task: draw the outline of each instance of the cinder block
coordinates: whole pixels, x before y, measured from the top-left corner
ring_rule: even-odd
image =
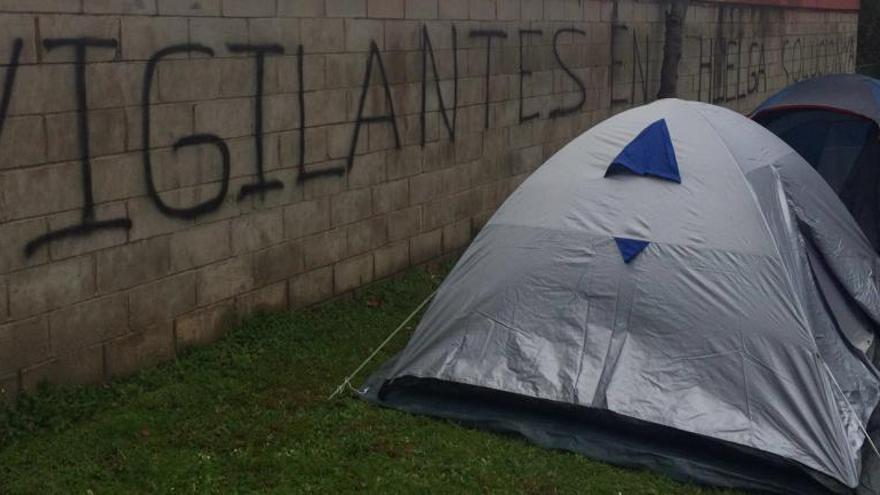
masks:
[[[50,351],[48,322],[45,317],[39,317],[0,326],[0,376],[6,376],[23,367],[38,363],[48,358]]]
[[[128,288],[160,278],[170,273],[170,252],[169,237],[165,236],[112,248],[97,253],[97,283],[99,291],[106,292]]]
[[[81,6],[80,2],[68,0],[0,0],[0,11],[19,12],[50,12],[55,13],[68,12],[72,13],[81,12]]]
[[[469,7],[469,18],[475,20],[494,20],[496,15],[495,0],[470,0]]]
[[[520,19],[520,12],[521,0],[496,0],[497,3],[496,8],[497,8],[496,15],[498,20],[514,21]]]
[[[33,116],[31,117],[11,117],[6,120],[0,138],[0,169],[13,168],[21,166],[42,163],[46,161],[47,140],[42,117]]]
[[[399,272],[407,268],[410,262],[409,257],[409,241],[403,240],[375,250],[374,254],[375,270],[375,275],[376,279],[381,279]]]
[[[340,33],[344,33],[344,24],[342,19],[310,18],[305,18],[301,20],[301,38],[305,53],[327,53],[340,52],[344,51],[345,45],[345,37]]]
[[[407,146],[400,150],[396,150],[389,152],[386,158],[386,167],[388,179],[391,180],[412,176],[421,173],[423,168],[423,153],[421,147],[417,146]]]
[[[150,197],[137,197],[127,201],[127,208],[133,224],[129,232],[129,241],[136,241],[176,232],[181,231],[193,225],[193,221],[189,219],[183,219],[166,215],[157,208],[154,199]],[[187,207],[198,203],[195,188],[185,188],[161,193],[161,199],[166,204],[178,208]]]
[[[194,18],[189,20],[190,41],[212,48],[216,57],[240,56],[244,58],[245,54],[230,54],[227,48],[227,43],[246,43],[248,39],[248,33],[247,20],[239,18],[209,18]]]
[[[379,20],[365,19],[345,19],[345,28],[346,52],[365,52],[369,50],[371,42],[375,42],[380,50],[384,50],[384,22]]]
[[[279,312],[287,309],[288,299],[288,284],[286,280],[250,292],[237,297],[236,302],[237,312],[239,316],[246,316],[261,312]]]
[[[444,175],[447,173],[444,169],[431,172],[423,173],[410,178],[410,200],[411,204],[417,204],[429,201],[438,197],[447,192],[443,180]]]
[[[526,21],[535,21],[542,20],[544,17],[543,13],[544,7],[544,2],[542,1],[526,0],[521,3],[521,20]],[[610,4],[613,2],[606,2]]]
[[[11,296],[10,305],[10,313],[13,318],[20,319],[87,299],[95,292],[94,263],[90,257],[82,257],[40,266],[13,273],[8,280]]]
[[[320,17],[324,16],[324,0],[278,0],[278,16],[303,17]]]
[[[179,350],[198,345],[208,344],[217,340],[229,329],[237,323],[236,309],[233,301],[229,300],[178,318],[175,322],[175,328],[176,348]]]
[[[419,264],[439,257],[442,253],[442,229],[437,229],[432,231],[421,234],[414,237],[410,240],[410,253],[412,264]]]
[[[104,378],[103,346],[101,344],[82,349],[62,356],[54,357],[50,360],[21,370],[21,383],[23,391],[34,391],[42,382],[78,385],[102,382]]]
[[[42,247],[29,257],[24,254],[27,243],[39,237],[48,231],[48,224],[45,217],[0,224],[0,273],[6,273],[16,269],[45,263],[49,258],[49,247]]]
[[[74,73],[72,64],[40,64],[36,65],[24,65],[19,67],[17,72],[14,89],[14,93],[9,105],[9,115],[19,115],[49,113],[69,111],[76,109]],[[0,59],[7,63],[9,54],[0,54]],[[5,78],[7,70],[3,69],[3,77]]]
[[[373,211],[377,214],[386,213],[404,208],[409,204],[409,181],[406,179],[399,179],[399,180],[383,183],[373,187]]]
[[[269,133],[298,129],[300,120],[300,110],[297,96],[292,94],[286,94],[282,95],[270,95],[264,97],[264,132]],[[307,141],[306,146],[307,153],[318,147],[312,146],[311,142]],[[286,162],[290,165],[298,164],[298,155],[297,160]],[[309,131],[322,131],[319,129],[307,129],[306,133],[309,134]],[[297,132],[296,149],[298,150],[299,141]],[[320,157],[325,160],[325,155]],[[267,140],[266,135],[263,140]]]
[[[36,39],[34,18],[29,15],[0,14],[0,32],[4,33],[3,39],[0,42],[0,56],[4,59],[11,56],[15,41],[20,39],[22,42],[22,48],[19,61],[23,64],[29,64],[37,62],[37,49],[35,43]]]
[[[305,98],[306,126],[311,127],[344,122],[348,122],[347,107],[347,90],[326,90],[306,93]]]
[[[43,40],[50,39],[78,38],[85,37],[114,40],[119,42],[119,17],[111,16],[57,15],[47,15],[38,17],[40,36]],[[75,48],[71,46],[67,47],[59,47],[50,51],[41,45],[41,59],[43,63],[73,62],[75,58]],[[88,62],[109,61],[117,58],[118,48],[111,48],[97,47],[87,49],[86,58]]]
[[[230,257],[232,253],[230,238],[230,225],[228,221],[222,221],[196,226],[172,235],[170,239],[171,261],[171,272],[177,272],[203,266]]]
[[[346,246],[346,238],[344,230],[332,230],[304,238],[302,242],[303,247],[304,267],[307,270],[329,265],[341,259],[344,253]]]
[[[93,195],[96,203],[102,203],[145,195],[146,189],[144,174],[143,158],[142,153],[132,153],[95,158],[91,160],[91,167],[93,190]]]
[[[254,286],[253,267],[252,258],[248,256],[239,256],[222,262],[207,266],[199,270],[197,281],[197,301],[199,306],[213,304],[249,290]]]
[[[331,224],[335,226],[348,224],[367,217],[372,214],[372,199],[370,187],[355,190],[343,192],[331,198]]]
[[[438,0],[406,0],[406,17],[410,19],[437,19],[439,15],[438,8]]]
[[[366,0],[325,0],[327,17],[366,17],[367,13],[366,4]]]
[[[238,98],[200,102],[195,105],[195,125],[199,132],[212,133],[224,138],[245,136],[253,134],[254,103],[252,98]]]
[[[173,326],[173,322],[168,321],[155,324],[140,332],[129,334],[110,341],[105,346],[106,373],[110,377],[128,376],[146,367],[173,359],[175,352],[175,344]]]
[[[222,4],[222,11],[224,16],[233,17],[270,17],[276,15],[276,0],[224,0]]]
[[[385,23],[385,49],[389,51],[405,50],[409,51],[420,50],[421,46],[422,24],[420,21],[412,20],[399,20]],[[385,0],[375,0],[379,3],[385,4]],[[432,40],[432,46],[437,49],[433,44],[433,37]]]
[[[388,226],[389,240],[394,241],[411,237],[417,234],[421,231],[421,209],[418,205],[406,209],[393,212],[388,215]]]
[[[86,66],[86,70],[88,103],[90,111],[98,109],[142,105],[142,88],[146,64],[142,62],[127,63],[123,62],[93,63]],[[158,101],[158,91],[154,89],[151,95],[151,102]]]
[[[193,105],[189,103],[176,103],[178,104],[150,105],[150,147],[167,147],[173,145],[177,140],[193,133]],[[143,149],[142,143],[143,135],[142,107],[127,107],[125,111],[128,140],[128,150],[139,150]],[[155,92],[158,98],[158,91]]]
[[[338,193],[344,189],[346,180],[345,176],[335,175],[325,175],[310,177],[304,181],[303,187],[304,199],[311,200],[333,195]],[[345,170],[345,162],[342,160],[333,160],[327,162],[316,164],[309,167],[309,170]]]
[[[90,137],[89,142],[89,150],[90,156],[95,157],[123,152],[126,148],[125,121],[125,114],[122,109],[90,110],[88,117]],[[78,128],[78,113],[73,113],[46,115],[46,128],[49,136],[47,152],[48,160],[53,162],[78,159],[82,154],[79,143]]]
[[[464,20],[469,18],[469,7],[468,0],[443,0],[439,2],[439,18],[444,19]],[[532,0],[527,2],[541,4],[542,2],[538,0]]]
[[[158,13],[156,0],[83,0],[83,12],[87,14],[115,14],[138,15],[154,15]]]
[[[118,293],[64,308],[51,313],[49,322],[51,350],[54,355],[62,355],[89,346],[100,343],[128,332],[128,305],[124,294]]]
[[[121,55],[123,60],[148,60],[161,49],[174,45],[188,43],[188,24],[186,19],[181,17],[147,17],[127,16],[122,18],[121,23],[122,40],[121,45]],[[115,0],[119,1],[136,2],[139,0]],[[176,57],[185,57],[185,54],[181,54]]]
[[[49,246],[51,258],[55,261],[123,244],[127,241],[127,229],[121,228],[112,228],[96,230],[85,236],[68,236],[51,241]],[[48,217],[49,231],[55,231],[80,224],[82,220],[82,211],[73,211],[54,215]],[[124,203],[118,203],[100,204],[95,207],[95,220],[99,221],[124,218],[128,218]]]
[[[260,287],[291,278],[304,270],[303,250],[302,245],[298,242],[286,242],[254,253],[254,285]]]
[[[367,15],[372,18],[379,18],[398,19],[403,18],[405,14],[404,7],[404,0],[367,0]]]
[[[0,172],[0,196],[4,197],[6,219],[9,220],[80,208],[83,202],[82,189],[78,186],[81,182],[81,172],[80,163],[72,163],[44,166]]]
[[[469,218],[447,225],[443,229],[443,251],[447,253],[466,247],[470,243],[472,231],[470,218]]]
[[[325,88],[325,56],[320,54],[310,54],[306,53],[303,58],[303,84],[306,91],[313,91]],[[279,83],[279,92],[286,93],[295,93],[299,87],[299,78],[297,57],[293,56],[278,56],[273,59],[278,73]]]
[[[439,228],[454,221],[455,217],[453,207],[450,200],[446,198],[441,198],[422,205],[422,228],[425,230],[431,230]]]
[[[387,222],[385,217],[374,217],[366,220],[349,225],[346,229],[347,243],[346,252],[346,256],[353,256],[376,248],[386,243],[388,238],[387,229]]]
[[[280,243],[284,238],[283,209],[276,208],[271,210],[262,211],[235,218],[232,222],[232,244],[233,252],[237,254],[256,251]]]
[[[456,153],[457,143],[446,141],[440,141],[426,144],[422,169],[427,172],[449,167],[456,163]]]
[[[170,321],[196,307],[196,277],[194,272],[187,272],[162,279],[158,281],[137,287],[128,292],[128,306],[130,310],[130,322],[133,329],[140,331],[158,323]]]
[[[374,275],[373,256],[371,252],[364,255],[337,263],[334,269],[334,290],[336,294],[341,294],[353,290],[373,281]]]
[[[157,0],[158,10],[160,15],[177,16],[218,16],[221,14],[220,5],[220,0],[199,0],[195,2],[190,1],[172,0]]]
[[[289,304],[291,309],[302,308],[330,298],[334,293],[333,287],[334,283],[333,267],[329,266],[301,274],[290,280],[289,287]]]
[[[284,208],[283,216],[284,220],[284,238],[291,240],[298,239],[305,236],[326,230],[330,228],[330,203],[328,198],[321,198],[316,200],[306,201],[294,204]]]
[[[362,53],[345,53],[341,54],[330,54],[325,56],[327,82],[326,87],[331,88],[344,88],[359,87],[362,83],[366,67],[367,57]],[[344,150],[344,157],[348,153],[352,136],[352,125],[347,123],[348,132],[345,133],[348,144]],[[353,51],[365,50],[369,45],[369,40],[367,40],[365,45],[361,45]]]
[[[340,159],[347,158],[350,152],[353,131],[353,127],[351,123],[345,123],[325,127],[326,133],[326,149],[327,156],[331,159]],[[362,155],[368,151],[368,139],[359,139],[355,152],[356,156]]]

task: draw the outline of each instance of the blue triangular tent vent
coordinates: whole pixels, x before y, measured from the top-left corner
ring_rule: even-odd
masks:
[[[639,255],[650,243],[649,241],[638,240],[634,239],[615,237],[614,239],[625,263],[629,263]]]
[[[632,173],[643,176],[648,175],[675,182],[681,183],[678,165],[668,129],[665,120],[661,119],[655,122],[646,128],[621,151],[606,171],[605,177],[620,173]]]

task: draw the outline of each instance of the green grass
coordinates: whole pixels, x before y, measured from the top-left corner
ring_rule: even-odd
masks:
[[[487,433],[440,420],[378,408],[349,396],[331,402],[325,399],[338,383],[439,284],[444,267],[437,270],[414,269],[397,280],[380,283],[351,298],[290,314],[258,315],[230,332],[223,341],[107,387],[47,388],[23,398],[15,410],[0,411],[0,494],[15,493],[312,493],[367,492],[382,493],[490,493],[691,494],[715,492],[677,483],[655,474],[612,467],[574,454],[541,449],[515,437]],[[365,372],[370,371],[404,345],[412,326],[383,351]]]

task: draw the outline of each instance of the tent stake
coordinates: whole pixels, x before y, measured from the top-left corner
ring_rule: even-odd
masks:
[[[328,400],[332,400],[347,387],[354,389],[351,385],[351,380],[385,347],[394,337],[433,297],[439,289],[436,289],[420,303],[416,309],[392,332],[386,338],[352,373],[342,382],[328,398]]]

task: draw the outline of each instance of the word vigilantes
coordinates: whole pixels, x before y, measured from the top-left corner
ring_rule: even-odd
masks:
[[[91,172],[86,63],[91,50],[118,50],[118,40],[110,38],[46,38],[41,42],[46,51],[71,50],[74,58],[73,75],[77,117],[76,121],[78,149],[81,170],[82,204],[79,223],[47,232],[27,242],[23,248],[28,258],[51,241],[88,234],[107,229],[131,229],[134,221],[126,217],[96,220]],[[174,152],[186,147],[209,146],[216,150],[221,168],[221,181],[219,189],[214,196],[195,205],[184,207],[170,205],[161,198],[155,182],[151,157],[151,92],[158,65],[170,56],[199,54],[213,58],[214,49],[198,43],[186,43],[166,47],[153,54],[145,65],[141,98],[142,163],[147,193],[154,206],[165,216],[191,220],[220,208],[229,192],[231,163],[230,152],[225,140],[216,134],[196,133],[181,137],[173,144]],[[376,124],[388,126],[397,149],[401,149],[401,140],[388,77],[382,55],[375,41],[371,40],[347,159],[345,165],[321,170],[308,170],[305,165],[307,116],[303,82],[305,78],[303,45],[298,45],[296,70],[299,125],[298,174],[296,180],[302,182],[322,175],[343,175],[353,167],[363,124]],[[747,69],[742,87],[750,94],[758,89],[759,82],[766,84],[766,63],[763,43],[753,43],[744,50],[742,41],[720,41],[710,44],[708,57],[704,52],[701,38],[700,90],[698,98],[703,100],[702,71],[708,69],[724,89],[722,94],[710,89],[709,100],[727,101],[728,72],[733,68],[737,75],[733,94],[738,96],[740,86],[739,67]],[[435,91],[440,114],[449,139],[455,141],[459,100],[459,32],[452,25],[452,95],[444,97],[438,65],[428,28],[423,25],[420,30],[421,76],[421,104],[419,118],[422,148],[426,141],[426,116],[429,91]],[[253,195],[261,199],[267,194],[285,188],[281,181],[267,179],[264,173],[264,100],[265,58],[285,53],[281,44],[226,43],[229,52],[251,56],[255,63],[255,90],[253,112],[253,134],[255,141],[255,181],[243,185],[236,193],[239,201]],[[532,74],[524,62],[523,48],[531,37],[552,34],[552,49],[555,62],[579,95],[573,103],[547,110],[544,116],[554,119],[583,111],[587,95],[587,84],[570,66],[560,53],[560,39],[564,37],[586,37],[586,31],[570,27],[546,33],[539,29],[521,29],[514,33],[519,43],[519,124],[542,117],[542,112],[524,113],[522,85]],[[485,48],[485,84],[482,104],[485,108],[483,123],[487,130],[490,126],[490,76],[493,66],[492,45],[511,36],[507,31],[492,29],[469,30],[466,35]],[[3,131],[11,101],[15,94],[15,82],[23,47],[23,39],[16,39],[13,44],[0,99],[0,136]],[[643,102],[650,101],[644,69],[639,62],[633,63],[630,98],[621,98],[611,90],[609,105],[637,104],[635,87],[639,79]],[[369,87],[377,76],[386,105],[384,113],[366,114],[366,104]],[[791,50],[782,50],[787,75],[791,64]],[[829,61],[834,57],[828,50],[832,45],[823,43],[819,50]],[[633,32],[633,59],[639,61],[638,39]],[[611,37],[612,53],[621,27],[616,25]],[[799,39],[791,45],[804,54]],[[614,87],[614,69],[609,74],[609,86]],[[796,71],[800,76],[805,72],[802,61]],[[612,56],[614,66],[622,65]]]

